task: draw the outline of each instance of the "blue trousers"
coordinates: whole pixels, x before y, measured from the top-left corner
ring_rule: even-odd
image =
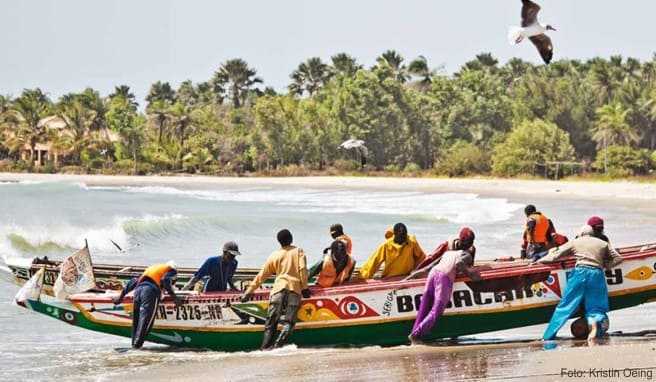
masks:
[[[601,321],[609,310],[608,299],[608,293],[606,279],[603,270],[591,267],[577,266],[569,275],[566,288],[564,294],[554,312],[550,322],[543,336],[543,340],[551,340],[555,338],[558,332],[567,321],[578,309],[581,303],[584,303],[586,318]]]
[[[161,294],[160,287],[149,281],[143,281],[134,289],[132,320],[132,344],[133,348],[141,348],[145,340],[153,325],[156,311],[159,304]]]

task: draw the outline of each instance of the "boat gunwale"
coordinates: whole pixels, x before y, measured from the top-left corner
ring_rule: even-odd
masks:
[[[346,293],[364,293],[383,290],[398,291],[424,285],[426,277],[412,280],[404,280],[402,276],[389,280],[356,280],[347,284],[328,288],[317,286],[311,286],[312,297],[326,297]],[[576,258],[572,256],[552,264],[531,265],[531,263],[525,262],[481,271],[481,280],[486,281],[535,274],[573,268],[576,262]],[[197,294],[182,294],[188,303],[216,300],[238,302],[242,292],[231,292],[209,292]],[[68,297],[71,301],[83,303],[95,303],[111,302],[112,295],[103,295],[95,294],[93,298],[84,298],[90,293],[82,293]],[[656,248],[651,248],[647,250],[629,254],[623,256],[624,261],[639,260],[650,257],[656,257]],[[259,289],[252,295],[252,301],[256,302],[269,300],[269,290]],[[472,282],[471,278],[464,276],[459,276],[455,282]],[[127,295],[124,301],[131,301],[131,295]],[[170,301],[171,297],[167,295],[162,301]]]

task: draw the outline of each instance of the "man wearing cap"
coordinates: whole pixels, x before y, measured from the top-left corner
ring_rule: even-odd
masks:
[[[203,289],[205,292],[226,291],[229,285],[231,291],[237,291],[232,279],[239,263],[235,257],[240,255],[239,249],[237,243],[233,241],[228,241],[223,246],[222,255],[210,257],[203,264],[194,275],[190,281],[183,287],[183,290],[192,290],[197,282],[202,279],[208,277]]]
[[[412,344],[420,342],[420,338],[430,333],[439,318],[443,313],[452,296],[453,287],[457,273],[463,273],[475,281],[479,281],[479,274],[470,268],[474,265],[475,249],[473,245],[475,236],[471,228],[465,227],[459,231],[459,236],[442,244],[436,249],[431,257],[424,262],[426,270],[439,259],[439,263],[432,268],[426,280],[425,288],[415,322],[409,338]]]
[[[586,225],[581,228],[577,238],[549,252],[547,256],[540,259],[537,263],[547,263],[558,262],[563,258],[571,255],[576,258],[576,265],[573,271],[568,275],[566,288],[560,301],[543,336],[543,340],[552,340],[556,335],[558,331],[578,309],[582,302],[584,306],[585,317],[589,323],[599,324],[603,322],[609,309],[607,284],[604,269],[611,269],[623,261],[622,257],[606,242],[594,236],[592,227]]]
[[[157,264],[147,267],[140,277],[131,279],[118,297],[113,299],[114,304],[117,305],[121,303],[123,299],[130,291],[134,290],[133,298],[132,319],[132,347],[136,349],[141,348],[154,323],[155,313],[159,304],[163,288],[174,299],[176,306],[181,304],[181,299],[175,293],[172,286],[177,276],[177,265],[172,261],[162,264]]]
[[[605,235],[604,230],[604,221],[601,217],[597,216],[593,216],[588,219],[587,223],[593,230],[593,236],[598,238],[604,241],[609,243],[609,238]]]
[[[441,243],[438,247],[434,249],[422,263],[417,266],[417,270],[424,268],[435,262],[447,251],[464,251],[471,255],[472,259],[475,258],[476,250],[474,245],[475,235],[472,229],[468,227],[464,227],[459,230],[458,236]]]

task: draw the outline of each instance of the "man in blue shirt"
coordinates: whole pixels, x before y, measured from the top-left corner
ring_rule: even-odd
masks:
[[[204,278],[209,277],[204,286],[204,292],[223,291],[227,290],[230,285],[230,290],[234,291],[238,290],[235,286],[232,279],[238,264],[236,256],[240,255],[237,243],[231,241],[224,243],[222,255],[208,258],[194,275],[192,279],[181,289],[186,290],[192,290],[197,282]]]

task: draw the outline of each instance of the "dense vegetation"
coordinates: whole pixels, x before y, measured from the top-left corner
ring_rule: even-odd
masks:
[[[138,173],[179,172],[226,174],[253,172],[288,174],[302,174],[311,170],[360,171],[358,151],[338,149],[340,143],[351,138],[363,140],[368,150],[366,171],[376,170],[417,172],[424,169],[451,176],[478,174],[551,176],[576,171],[595,171],[616,176],[639,175],[651,172],[656,162],[656,57],[646,62],[614,56],[609,59],[596,58],[588,61],[564,60],[542,67],[514,58],[502,66],[489,54],[480,54],[451,76],[436,72],[422,56],[408,63],[396,51],[383,52],[373,67],[365,68],[348,54],[337,54],[328,62],[312,57],[291,73],[288,91],[281,95],[266,87],[253,68],[239,58],[224,62],[209,81],[195,84],[185,80],[176,90],[167,82],[154,82],[141,110],[128,86],[119,86],[105,98],[92,89],[65,95],[55,102],[39,89],[27,89],[15,98],[0,95],[0,162],[5,170],[21,171],[36,170],[29,160],[20,160],[20,150],[33,156],[36,143],[51,142],[54,149],[67,154],[39,170]],[[66,129],[49,129],[38,121],[56,114],[66,123]]]

